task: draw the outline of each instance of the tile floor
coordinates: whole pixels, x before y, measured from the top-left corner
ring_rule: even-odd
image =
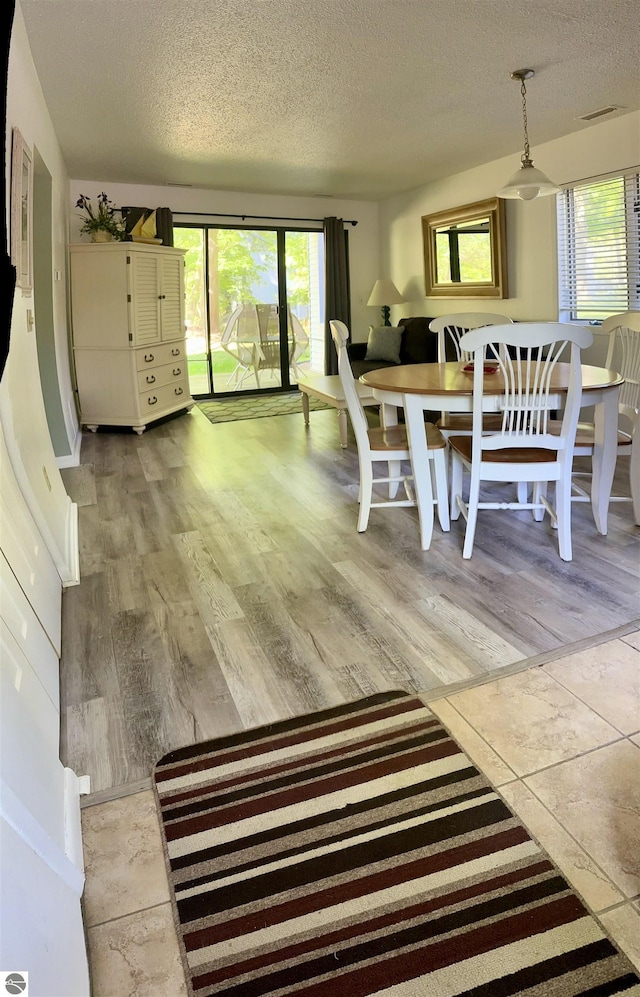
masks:
[[[640,631],[606,643],[428,703],[545,849],[617,943],[640,970]],[[187,994],[173,922],[154,800],[149,789],[82,810],[87,884],[84,899],[94,997],[180,997]]]

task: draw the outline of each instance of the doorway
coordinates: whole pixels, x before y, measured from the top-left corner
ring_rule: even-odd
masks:
[[[186,225],[174,227],[174,244],[185,250],[185,310],[187,330],[187,357],[191,394],[197,397],[227,396],[245,392],[272,392],[293,390],[299,377],[312,373],[323,373],[324,367],[324,240],[322,231],[279,228]]]

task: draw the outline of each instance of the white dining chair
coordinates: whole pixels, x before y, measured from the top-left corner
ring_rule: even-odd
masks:
[[[355,384],[347,350],[349,331],[344,323],[333,319],[330,326],[338,357],[338,370],[356,440],[359,465],[359,500],[360,506],[357,527],[358,533],[366,530],[371,509],[381,507],[407,507],[417,505],[412,490],[412,476],[403,473],[402,463],[410,461],[409,446],[405,426],[369,427]],[[424,551],[430,547],[433,524],[433,507],[436,506],[441,527],[444,531],[450,529],[445,455],[446,441],[440,432],[430,423],[425,425],[427,441],[427,453],[432,473],[426,477],[431,494],[425,497],[425,503],[431,511],[431,516],[420,520],[421,546]],[[374,484],[388,484],[388,500],[374,501]],[[387,463],[387,475],[374,477],[374,463]],[[400,484],[403,484],[405,498],[396,498]]]
[[[609,335],[605,367],[618,372],[625,378],[620,390],[618,406],[619,420],[617,456],[626,456],[640,462],[640,440],[636,440],[634,453],[633,439],[640,423],[640,311],[612,315],[602,323],[601,330]],[[574,455],[592,457],[595,444],[595,427],[593,423],[579,422],[577,426]],[[633,501],[634,521],[640,526],[640,491],[636,482],[640,476],[634,473],[630,461],[630,495],[611,495],[610,502]],[[591,477],[590,472],[574,471],[572,479],[572,501],[591,501],[591,496],[581,483],[581,479]],[[551,423],[552,431],[559,432],[560,423]]]
[[[490,325],[504,325],[512,323],[512,318],[497,313],[477,312],[463,312],[447,314],[431,320],[429,327],[438,337],[438,362],[443,363],[453,356],[455,360],[461,363],[467,362],[471,359],[470,355],[460,348],[460,340],[467,332]],[[447,440],[453,435],[472,435],[472,415],[466,412],[462,413],[448,412],[443,411],[436,424]],[[500,417],[492,413],[485,413],[483,417],[483,428],[486,433],[500,429]],[[528,492],[528,484],[521,481],[518,485],[518,500],[525,502]]]
[[[508,316],[492,313],[470,312],[448,314],[432,319],[429,325],[429,330],[438,336],[438,363],[446,363],[448,358],[465,363],[471,359],[470,355],[460,348],[460,341],[467,332],[490,325],[503,325],[513,322]],[[468,413],[456,413],[442,412],[436,424],[447,440],[453,434],[471,435],[473,417]],[[484,418],[484,428],[488,431],[499,427],[499,420],[492,414],[486,414]]]
[[[460,339],[461,349],[473,355],[474,371],[472,436],[450,436],[449,444],[452,453],[451,518],[455,520],[462,513],[467,522],[462,557],[471,558],[479,510],[532,510],[534,520],[541,521],[546,510],[557,528],[560,557],[567,562],[572,559],[571,534],[571,479],[574,443],[581,399],[581,350],[592,344],[593,336],[589,328],[556,323],[521,323],[474,330]],[[483,430],[484,356],[497,364],[498,372],[487,377],[487,391],[495,395],[495,378],[502,377],[505,389],[500,412],[501,429],[488,434]],[[510,502],[480,499],[480,484],[484,482],[533,482],[532,498]],[[551,414],[558,408],[558,398],[552,387],[554,369],[561,358],[564,363],[569,345],[569,382],[561,425],[557,434],[550,431]],[[463,471],[470,471],[468,498],[463,500]],[[553,506],[547,496],[547,485],[555,481]]]
[[[475,329],[490,325],[503,325],[513,322],[510,317],[500,314],[481,312],[463,312],[444,315],[431,320],[429,326],[430,331],[438,335],[438,363],[444,363],[449,359],[461,361],[471,359],[470,355],[461,349],[460,341],[466,333]]]

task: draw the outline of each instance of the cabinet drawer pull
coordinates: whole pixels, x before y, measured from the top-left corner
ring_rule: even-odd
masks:
[[[174,389],[175,394],[178,396],[182,395],[183,394],[183,390],[180,386],[179,388]]]
[[[173,368],[173,374],[174,376],[178,376],[182,373],[181,368],[177,367],[178,368]]]
[[[152,362],[155,360],[155,356],[151,353],[144,355],[144,359],[146,363]]]
[[[150,396],[148,399],[148,404],[150,405],[154,405],[156,404],[158,400],[156,396]]]
[[[172,348],[171,353],[172,356],[179,356],[180,354],[180,349],[178,348]]]
[[[154,384],[156,380],[155,376],[151,375],[147,375],[146,380],[147,384]]]

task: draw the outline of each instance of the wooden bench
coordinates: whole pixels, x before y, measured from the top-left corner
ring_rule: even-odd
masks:
[[[302,394],[302,406],[305,425],[309,426],[309,396],[317,397],[338,410],[338,416],[340,443],[343,448],[347,448],[347,406],[339,375],[328,375],[305,378],[298,381],[298,388]],[[373,396],[371,389],[356,380],[357,391],[363,406],[380,406]]]

